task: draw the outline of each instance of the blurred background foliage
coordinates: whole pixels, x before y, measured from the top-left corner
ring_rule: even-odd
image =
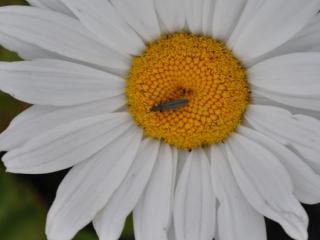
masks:
[[[44,233],[46,216],[48,210],[54,199],[57,188],[67,171],[43,175],[17,175],[6,173],[0,160],[0,240],[47,240]],[[29,106],[25,103],[20,102],[5,94],[0,91],[0,133],[4,130],[12,119],[19,113]],[[305,206],[310,218],[310,224],[309,231],[310,235],[309,240],[320,240],[320,205]],[[292,240],[286,235],[278,224],[266,219],[267,230],[268,234],[268,240]],[[88,226],[77,235],[74,240],[98,240],[92,226]],[[0,46],[0,61],[14,61],[21,60],[16,54],[5,49]],[[127,221],[121,240],[133,240],[133,228],[132,217],[130,216]],[[26,2],[22,0],[0,0],[0,6],[13,5],[26,5]],[[2,154],[0,152],[0,159]]]
[[[49,208],[54,199],[55,193],[60,182],[66,173],[66,171],[41,176],[17,175],[5,173],[4,166],[0,162],[0,240],[47,240],[44,233],[46,216]],[[16,115],[28,107],[27,104],[16,100],[0,91],[0,132],[2,132]],[[75,238],[75,240],[97,240],[98,238],[94,232],[92,226],[89,226],[80,232]],[[16,61],[21,60],[18,55],[5,49],[0,44],[0,61]],[[133,240],[133,233],[132,218],[130,217],[127,222],[122,238],[122,240]],[[13,5],[27,5],[25,1],[19,0],[0,0],[0,6]]]

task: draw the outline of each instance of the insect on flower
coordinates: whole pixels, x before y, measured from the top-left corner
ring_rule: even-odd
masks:
[[[175,100],[168,102],[158,104],[152,107],[151,110],[153,112],[163,112],[176,109],[187,105],[189,102],[189,100],[187,99],[177,99],[179,100]]]

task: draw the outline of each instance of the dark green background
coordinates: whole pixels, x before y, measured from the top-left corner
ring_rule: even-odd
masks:
[[[44,233],[46,213],[54,199],[55,192],[66,171],[44,175],[16,175],[5,173],[2,163],[0,163],[0,240],[46,240]],[[0,133],[8,125],[11,119],[28,106],[27,104],[18,101],[5,94],[0,92]],[[310,216],[310,240],[320,240],[320,205],[314,206],[305,206]],[[271,221],[267,220],[268,240],[290,240],[283,232],[279,226]],[[92,226],[89,226],[77,235],[76,240],[97,240],[97,237],[93,230]],[[17,55],[0,47],[0,61],[14,61],[19,60]],[[133,240],[132,218],[130,217],[127,223],[121,240]],[[16,4],[26,4],[23,0],[0,0],[0,6]]]

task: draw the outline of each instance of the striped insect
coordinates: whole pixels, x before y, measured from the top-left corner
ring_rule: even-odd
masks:
[[[177,99],[179,100],[175,100],[158,104],[152,107],[151,110],[153,112],[163,112],[180,108],[181,107],[186,106],[189,102],[189,100],[187,99]]]

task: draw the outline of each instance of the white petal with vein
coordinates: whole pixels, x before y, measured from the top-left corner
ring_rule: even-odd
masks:
[[[251,105],[247,112],[245,117],[252,126],[257,130],[275,139],[281,139],[282,143],[294,149],[312,166],[313,170],[320,174],[320,162],[319,158],[320,150],[320,121],[317,119],[303,115],[294,115],[284,109],[276,107],[257,105]]]
[[[214,13],[215,4],[216,0],[203,0],[203,4],[202,23],[202,32],[204,35],[208,35],[210,36],[212,32],[213,19]]]
[[[156,11],[159,17],[160,21],[164,26],[166,28],[166,32],[170,33],[171,32],[182,31],[185,26],[186,21],[185,18],[185,10],[184,8],[185,0],[154,0],[155,4]]]
[[[33,7],[13,6],[1,7],[0,12],[0,32],[25,43],[34,45],[43,49],[74,60],[101,66],[121,71],[127,71],[130,61],[129,56],[122,55],[96,40],[92,35],[78,20],[56,12]]]
[[[306,26],[319,9],[320,5],[318,0],[303,1],[299,0],[291,0],[290,3],[286,0],[273,0],[265,1],[249,0],[245,8],[241,17],[240,22],[231,36],[228,44],[242,60],[247,62],[264,54],[278,47],[293,37],[305,26]]]
[[[284,104],[296,107],[312,110],[320,110],[320,85],[319,76],[320,72],[319,68],[320,60],[320,53],[297,53],[280,56],[268,59],[253,66],[248,71],[250,83],[252,84],[254,93],[258,96],[263,96]]]
[[[59,55],[49,51],[47,51],[33,44],[29,43],[26,42],[18,38],[14,37],[11,36],[1,31],[0,32],[0,44],[5,48],[9,50],[17,53],[20,57],[24,59],[29,60],[40,58],[56,58],[60,59],[61,57]]]
[[[259,62],[265,59],[268,59],[277,56],[285,55],[290,53],[305,52],[316,52],[320,50],[320,44],[319,46],[320,36],[320,15],[316,14],[306,26],[297,34],[291,39],[287,42],[270,52],[266,54],[255,60],[255,62]]]
[[[227,40],[228,40],[232,32],[236,26],[238,21],[245,6],[246,2],[245,0],[236,0],[238,1],[230,0],[216,0],[213,16],[212,36],[215,38],[226,41]]]
[[[185,164],[182,172],[178,180],[175,196],[174,213],[174,223],[176,236],[177,240],[210,240],[214,237],[215,215],[215,197],[212,191],[210,172],[210,166],[207,158],[202,149],[197,150],[193,150],[190,154]]]
[[[320,112],[320,98],[318,97],[308,97],[290,96],[285,94],[281,94],[273,93],[271,92],[258,89],[254,89],[254,94],[258,97],[264,97],[278,103],[300,109],[299,111],[304,110],[309,111],[307,110],[313,111]]]
[[[283,48],[287,50],[287,52],[294,52],[300,51],[298,52],[311,51],[319,51],[320,49],[319,40],[320,42],[320,15],[318,14],[317,14],[308,25],[304,28],[292,39],[279,48],[279,51],[283,53],[284,51],[281,49]]]
[[[279,223],[292,238],[302,240],[307,240],[308,235],[307,231],[308,221],[308,216],[296,198],[293,194],[293,187],[288,173],[276,157],[268,150],[249,139],[238,134],[234,133],[227,142],[227,156],[234,175],[241,190],[245,197],[254,208],[263,215]]]
[[[62,125],[33,138],[21,147],[8,152],[2,159],[6,167],[9,172],[33,174],[39,174],[57,171],[68,168],[76,164],[89,158],[100,150],[106,145],[118,137],[130,127],[131,123],[131,119],[127,113],[112,113],[110,114],[100,115],[75,121]]]
[[[126,177],[102,211],[97,216],[94,221],[94,226],[98,234],[100,240],[115,240],[119,239],[127,217],[136,205],[144,190],[147,184],[156,160],[158,158],[160,142],[150,138],[146,138],[141,144],[136,157],[129,170]]]
[[[66,106],[85,103],[113,97],[123,94],[125,86],[125,82],[118,76],[81,65],[69,62],[57,60],[46,60],[42,59],[38,60],[9,63],[0,63],[0,89],[12,95],[16,98],[33,104],[46,105]]]
[[[236,181],[233,175],[225,153],[223,145],[219,145],[210,147],[211,169],[211,173],[213,186],[213,190],[216,194],[219,205],[217,211],[217,220],[219,239],[222,240],[266,240],[266,229],[263,215],[262,215],[255,210],[244,197],[238,186]]]
[[[184,5],[185,9],[186,22],[189,29],[192,33],[198,33],[196,34],[202,33],[202,23],[203,25],[202,19],[204,8],[203,9],[204,1],[205,0],[185,0],[185,1]]]
[[[23,111],[19,114],[13,119],[8,127],[8,128],[12,128],[24,122],[24,121],[28,121],[32,119],[34,119],[40,116],[47,114],[52,111],[54,111],[58,109],[58,107],[54,106],[38,105],[34,105],[30,107]]]
[[[30,5],[42,8],[50,9],[56,11],[72,16],[73,16],[72,12],[60,1],[62,0],[26,0],[28,1]]]
[[[270,138],[254,130],[244,127],[240,127],[238,130],[240,134],[247,137],[263,146],[275,155],[281,162],[287,170],[291,178],[294,188],[294,193],[301,202],[308,204],[315,204],[320,202],[320,175],[316,174],[302,159],[289,149]]]
[[[150,179],[146,189],[139,201],[138,204],[134,210],[134,226],[136,239],[143,240],[147,240],[151,239],[156,240],[166,240],[169,230],[172,218],[172,211],[173,197],[175,182],[176,167],[177,159],[174,153],[176,150],[170,146],[162,142],[160,149],[160,152]]]
[[[249,124],[259,125],[267,129],[270,134],[277,135],[283,139],[287,140],[287,146],[291,143],[297,143],[302,144],[308,146],[316,146],[320,139],[320,129],[316,127],[318,127],[320,123],[319,120],[307,116],[299,115],[293,115],[288,111],[282,108],[270,106],[256,105],[251,105],[245,117],[251,123]],[[264,132],[267,130],[261,130]]]
[[[112,4],[108,1],[102,0],[62,0],[73,12],[80,20],[83,25],[85,26],[103,42],[109,46],[113,49],[122,54],[126,54],[139,55],[145,46],[142,40],[138,35],[124,20],[116,11]]]
[[[111,0],[112,3],[126,21],[138,34],[142,36],[144,40],[149,41],[149,42],[159,38],[161,34],[160,28],[155,8],[154,1],[146,0],[134,0],[136,1],[128,0]]]
[[[320,71],[319,67],[320,61],[320,53],[295,53],[276,57],[260,62],[249,69],[250,82],[254,87],[264,91],[288,96],[306,98],[320,98],[320,83],[319,79]]]
[[[20,116],[18,115],[17,119],[0,135],[0,151],[8,151],[20,146],[29,140],[37,136],[61,125],[69,123],[76,120],[81,119],[112,112],[120,108],[126,103],[126,98],[123,96],[118,97],[82,105],[58,108],[43,106],[34,106],[32,107]]]
[[[134,126],[128,130],[114,141],[103,149],[89,160],[81,163],[72,168],[60,185],[57,194],[56,198],[48,214],[46,229],[46,234],[49,239],[72,239],[77,232],[86,225],[93,220],[96,215],[105,205],[126,176],[129,169],[137,153],[142,137],[142,131]]]

